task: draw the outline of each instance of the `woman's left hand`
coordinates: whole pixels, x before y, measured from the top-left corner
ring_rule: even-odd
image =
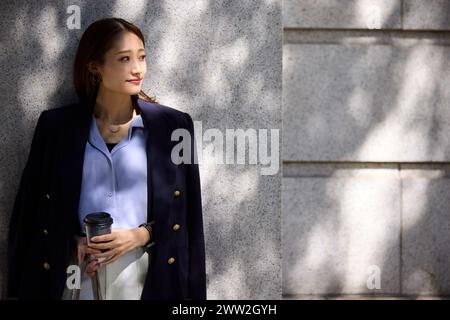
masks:
[[[92,237],[89,247],[100,250],[108,250],[104,252],[90,255],[95,259],[106,258],[106,260],[100,262],[98,267],[100,268],[115,261],[122,256],[138,247],[143,246],[147,243],[150,237],[148,232],[145,228],[141,227],[140,228],[126,229],[113,229],[110,234]]]

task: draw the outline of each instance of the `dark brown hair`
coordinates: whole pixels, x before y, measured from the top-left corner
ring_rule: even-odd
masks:
[[[112,48],[115,40],[124,32],[131,32],[138,36],[142,41],[145,48],[145,41],[142,33],[138,27],[131,23],[121,18],[105,18],[94,22],[85,30],[80,40],[77,51],[73,67],[73,81],[76,92],[81,101],[85,103],[92,109],[95,103],[99,85],[93,81],[94,75],[88,70],[88,63],[96,61],[103,65],[105,53]],[[138,98],[151,102],[157,102],[155,97],[150,97],[141,90],[138,95],[132,95],[133,103]]]

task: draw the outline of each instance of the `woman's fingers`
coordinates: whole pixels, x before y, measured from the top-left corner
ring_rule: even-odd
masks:
[[[114,256],[117,252],[117,250],[115,249],[110,249],[112,250],[103,251],[105,252],[98,251],[98,253],[93,254],[93,257],[96,259],[110,257]]]
[[[87,245],[79,245],[78,248],[77,253],[78,263],[80,263],[85,260],[87,254],[97,254],[101,252],[100,250],[88,247]]]
[[[114,233],[110,233],[108,234],[97,236],[95,236],[91,238],[91,242],[106,242],[111,241],[115,239],[115,235]]]
[[[86,275],[90,277],[93,277],[95,275],[95,271],[100,267],[97,260],[91,260],[86,267],[85,272]]]
[[[100,263],[100,267],[102,267],[115,261],[123,254],[116,254],[112,256],[110,256],[110,258],[101,262]]]
[[[86,247],[86,253],[94,255],[103,252],[101,251],[100,250],[88,247]]]
[[[80,263],[83,261],[84,261],[85,256],[86,238],[82,238],[77,236],[76,238],[77,246],[77,255],[78,263]]]
[[[89,246],[91,248],[100,250],[104,250],[109,249],[115,246],[114,245],[112,242],[100,243],[93,243],[91,242]]]
[[[83,261],[84,261],[85,254],[83,250],[79,248],[78,247],[77,254],[78,263],[77,261],[78,265],[79,264]]]

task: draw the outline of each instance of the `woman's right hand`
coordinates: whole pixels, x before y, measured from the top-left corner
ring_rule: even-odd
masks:
[[[85,273],[87,276],[92,278],[95,274],[96,270],[100,267],[100,264],[97,259],[92,259],[87,265],[85,271]]]
[[[85,274],[90,277],[94,276],[95,272],[98,268],[98,266],[97,259],[91,259],[91,255],[101,253],[101,251],[97,249],[92,248],[87,245],[87,242],[86,237],[77,237],[77,254],[78,264],[81,265],[81,264],[86,262],[87,263],[85,271]]]

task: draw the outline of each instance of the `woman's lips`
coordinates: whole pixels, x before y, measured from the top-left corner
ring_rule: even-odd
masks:
[[[141,81],[141,79],[137,79],[139,80],[128,80],[126,81],[136,85],[139,85]]]

